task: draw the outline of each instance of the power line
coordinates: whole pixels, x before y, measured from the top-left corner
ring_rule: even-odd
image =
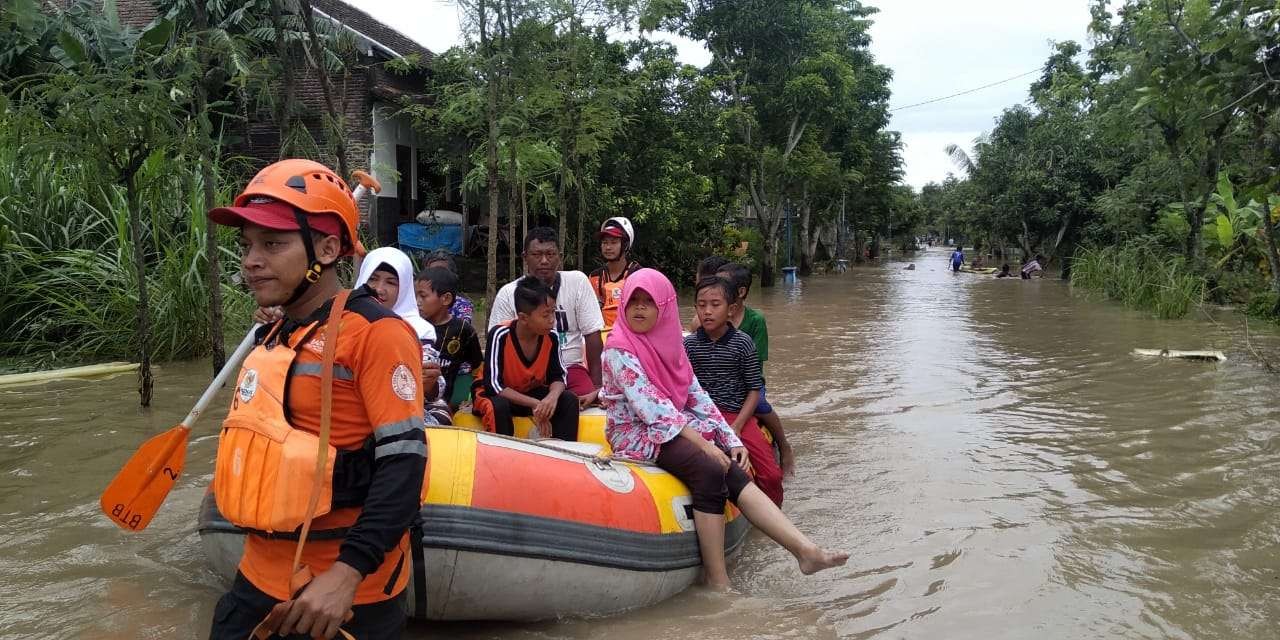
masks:
[[[956,93],[916,103],[889,109],[888,112],[894,112],[938,102],[965,95],[1012,81],[1032,74],[1041,72],[1042,68],[1037,68],[1032,70],[998,81]]]

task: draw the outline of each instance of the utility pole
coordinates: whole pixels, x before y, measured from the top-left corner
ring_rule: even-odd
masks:
[[[837,259],[845,259],[844,250],[845,218],[846,196],[846,192],[842,189],[842,196],[841,207],[837,232]]]
[[[793,264],[793,253],[792,230],[792,209],[790,204],[787,204],[785,209],[786,213],[787,254],[787,259],[786,266],[791,267]]]

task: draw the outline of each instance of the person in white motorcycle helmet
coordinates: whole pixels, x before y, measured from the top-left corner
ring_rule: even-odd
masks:
[[[605,331],[610,330],[616,320],[623,286],[627,277],[642,267],[638,263],[630,259],[630,253],[635,241],[635,233],[631,221],[624,217],[619,216],[610,218],[603,223],[598,233],[601,255],[605,262],[604,266],[592,272],[589,277],[600,304],[605,325]]]

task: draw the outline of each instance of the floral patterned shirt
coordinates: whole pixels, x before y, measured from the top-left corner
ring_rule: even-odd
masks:
[[[599,398],[606,411],[606,436],[616,456],[638,460],[654,460],[661,445],[675,438],[686,425],[693,428],[725,450],[742,446],[742,442],[730,427],[696,378],[690,384],[687,406],[678,411],[648,379],[636,357],[628,352],[616,349],[606,349],[602,355],[602,387]]]

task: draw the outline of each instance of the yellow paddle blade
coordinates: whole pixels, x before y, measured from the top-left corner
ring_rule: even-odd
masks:
[[[149,439],[137,450],[103,492],[100,501],[101,510],[118,526],[129,531],[139,531],[147,527],[171,490],[183,468],[190,429],[181,424],[165,432]]]

